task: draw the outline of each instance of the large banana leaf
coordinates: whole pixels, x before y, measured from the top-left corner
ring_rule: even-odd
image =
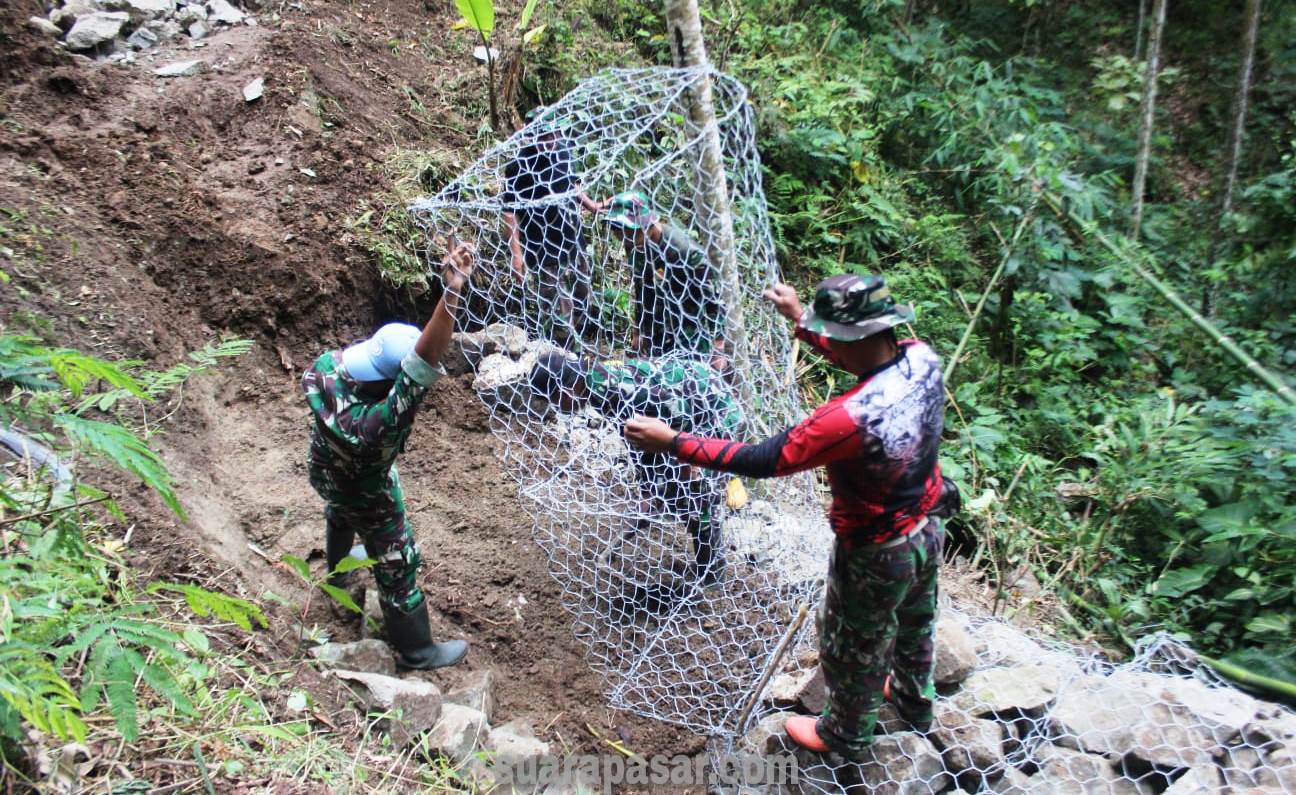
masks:
[[[457,7],[470,27],[487,36],[494,30],[494,13],[493,0],[456,0]]]

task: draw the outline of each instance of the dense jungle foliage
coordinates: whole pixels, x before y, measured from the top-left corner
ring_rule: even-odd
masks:
[[[711,59],[750,86],[782,267],[803,292],[824,275],[850,270],[880,272],[919,309],[916,330],[950,359],[967,328],[972,333],[951,374],[944,466],[966,492],[962,552],[983,564],[1001,588],[1030,571],[1048,593],[1058,595],[1064,620],[1126,646],[1161,628],[1181,635],[1206,651],[1284,650],[1294,633],[1296,562],[1296,409],[1268,389],[1134,273],[1137,259],[1288,383],[1296,357],[1296,3],[1264,2],[1233,210],[1217,223],[1244,31],[1244,3],[1198,0],[1169,4],[1140,248],[1127,242],[1144,68],[1137,4],[1062,0],[977,0],[970,2],[719,0],[703,3]],[[670,63],[658,5],[616,0],[582,3],[580,11],[547,18],[552,33],[528,79],[534,94],[549,99],[591,68],[580,45],[588,18],[649,62]],[[845,377],[817,366],[820,388]]]

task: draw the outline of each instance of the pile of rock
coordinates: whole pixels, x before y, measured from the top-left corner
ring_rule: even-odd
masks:
[[[247,12],[257,10],[256,0],[242,0],[243,10],[227,0],[55,0],[46,17],[34,16],[28,21],[32,27],[59,39],[61,44],[71,51],[104,58],[121,59],[135,51],[146,50],[183,36],[195,41],[206,37],[219,28],[242,24],[256,25],[255,18]]]
[[[516,767],[551,753],[549,745],[537,738],[530,724],[520,718],[492,728],[494,677],[490,669],[464,672],[455,688],[444,694],[437,685],[413,675],[398,678],[390,648],[378,639],[368,639],[350,643],[328,643],[311,650],[314,657],[354,691],[357,706],[370,716],[378,719],[378,729],[386,731],[395,745],[402,748],[416,745],[431,754],[444,756],[465,780],[488,792],[495,786],[494,765],[501,762]]]
[[[936,702],[936,721],[928,732],[915,732],[886,704],[882,711],[878,738],[868,763],[833,765],[798,750],[787,738],[781,724],[791,714],[819,714],[826,699],[821,673],[802,655],[794,669],[775,678],[764,696],[768,713],[738,741],[739,750],[770,755],[797,754],[801,765],[801,791],[833,793],[848,790],[891,794],[981,792],[1041,795],[1045,793],[1086,793],[1196,795],[1296,792],[1296,715],[1280,706],[1260,701],[1229,687],[1209,684],[1199,679],[1153,673],[1134,664],[1123,667],[1082,666],[1073,655],[1041,645],[1017,629],[996,620],[973,624],[949,610],[937,627],[936,682],[942,697]]]

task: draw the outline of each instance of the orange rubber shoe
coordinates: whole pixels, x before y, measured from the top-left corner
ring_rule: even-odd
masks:
[[[808,750],[818,753],[826,753],[829,749],[817,732],[817,718],[805,716],[795,716],[785,720],[785,729],[790,738],[798,745]]]
[[[894,703],[892,698],[891,687],[893,676],[889,674],[884,681],[882,692],[884,700]]]

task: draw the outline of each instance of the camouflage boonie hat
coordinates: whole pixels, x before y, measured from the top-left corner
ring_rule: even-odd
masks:
[[[652,224],[656,217],[647,198],[641,191],[629,191],[616,194],[612,199],[610,206],[604,218],[607,223],[627,229],[642,229]]]
[[[843,274],[823,280],[817,288],[812,306],[803,316],[802,325],[809,331],[840,341],[853,341],[860,340],[905,322],[913,322],[914,314],[910,306],[896,303],[882,277],[873,275],[863,277],[852,274]]]

